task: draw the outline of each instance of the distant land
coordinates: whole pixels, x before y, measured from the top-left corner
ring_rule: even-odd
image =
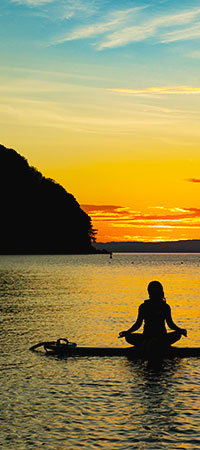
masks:
[[[60,185],[50,178],[46,178],[35,168],[30,166],[27,160],[14,150],[0,145],[0,194],[1,198],[0,243],[0,254],[84,254],[99,252],[91,245],[95,238],[95,230],[93,229],[90,217],[82,210],[73,195],[69,193]]]
[[[95,248],[99,250],[105,250],[109,252],[122,253],[140,253],[138,252],[145,253],[200,253],[200,240],[180,240],[178,241],[154,242],[118,242],[98,243],[94,243]]]

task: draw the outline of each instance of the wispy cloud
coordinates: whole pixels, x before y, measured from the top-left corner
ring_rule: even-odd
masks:
[[[86,16],[87,17],[91,15],[95,12],[97,8],[96,4],[96,0],[8,0],[11,2],[22,6],[26,6],[31,8],[36,7],[34,8],[45,6],[47,7],[44,11],[44,17],[50,17],[52,21],[53,17],[62,21],[65,19],[70,19],[80,15]]]
[[[182,30],[177,30],[170,32],[168,32],[165,36],[163,40],[162,38],[162,43],[168,43],[183,40],[188,40],[192,39],[197,38],[200,36],[200,21],[198,21],[198,22],[195,26],[187,28],[183,28]]]
[[[167,94],[200,94],[200,86],[166,86],[162,87],[153,87],[141,89],[137,89],[119,88],[110,88],[109,90],[114,92],[137,95],[146,94],[150,95]]]
[[[111,78],[102,76],[100,75],[91,75],[91,74],[87,72],[84,74],[75,72],[59,71],[54,71],[38,69],[28,68],[21,66],[22,67],[8,66],[2,66],[1,69],[1,73],[9,71],[9,73],[14,73],[12,74],[18,73],[24,75],[29,74],[33,76],[33,77],[40,76],[45,76],[45,80],[49,77],[51,80],[52,78],[55,83],[55,78],[61,79],[65,80],[65,82],[70,78],[72,79],[74,84],[74,80],[85,80],[106,81],[111,81]],[[27,79],[23,79],[23,84],[27,83]],[[37,83],[40,82],[38,79]]]
[[[63,36],[55,42],[53,43],[57,44],[62,43],[66,41],[71,41],[79,39],[89,38],[93,36],[97,36],[102,34],[106,34],[106,32],[117,29],[125,24],[126,24],[127,20],[130,20],[130,16],[134,15],[139,11],[143,10],[145,7],[134,7],[136,8],[131,8],[114,12],[108,14],[107,18],[100,22],[95,22],[89,25],[85,26],[80,26],[76,28],[71,32]]]
[[[80,39],[91,39],[91,44],[98,50],[120,47],[134,42],[138,42],[152,39],[156,42],[165,44],[182,40],[198,38],[200,35],[200,7],[192,7],[175,12],[166,14],[166,9],[161,7],[159,12],[150,4],[141,6],[139,1],[137,6],[126,8],[127,7],[117,9],[115,2],[111,3],[107,2],[103,5],[97,0],[8,0],[12,3],[33,8],[44,6],[46,16],[55,17],[61,20],[63,25],[63,19],[66,23],[66,33],[64,32],[50,41],[50,45],[59,44]],[[71,20],[69,28],[69,18]]]
[[[107,242],[112,240],[117,241],[123,240],[124,241],[130,240],[137,241],[162,241],[178,239],[190,239],[194,238],[194,232],[196,233],[198,238],[200,230],[200,208],[188,208],[174,207],[168,208],[161,206],[155,206],[150,209],[155,209],[155,213],[145,213],[141,211],[135,211],[128,207],[125,207],[113,205],[81,205],[82,209],[87,212],[92,219],[95,228],[99,230],[97,237],[98,241]]]
[[[88,17],[92,16],[94,14],[98,11],[98,3],[94,0],[65,0],[62,4],[62,6],[60,0],[56,0],[57,6],[58,11],[59,9],[60,18],[62,18],[62,20],[67,19],[67,20],[72,18],[76,19],[77,16],[82,18],[80,20],[84,20],[85,17],[88,22]]]
[[[166,10],[159,14],[149,5],[117,10],[105,14],[102,21],[103,14],[100,13],[101,21],[96,18],[88,25],[75,26],[73,30],[67,33],[53,42],[58,44],[67,41],[71,41],[79,39],[94,38],[92,43],[99,50],[124,46],[132,42],[137,42],[146,40],[152,38],[161,43],[165,43],[199,37],[200,33],[200,8],[192,8],[171,14],[166,14]],[[95,40],[99,35],[103,35],[100,41]]]
[[[50,45],[59,44],[80,39],[92,39],[91,44],[98,50],[113,48],[124,46],[133,42],[138,42],[152,39],[156,42],[163,43],[168,43],[182,40],[198,38],[200,35],[200,7],[192,7],[176,12],[166,14],[166,9],[160,8],[160,12],[150,4],[136,6],[127,8],[126,7],[117,9],[116,4],[112,5],[108,3],[104,6],[96,0],[9,0],[12,3],[29,7],[40,7],[49,5],[47,15],[54,16],[62,21],[66,19],[67,31],[51,40]],[[71,19],[70,28],[68,27],[69,19]]]
[[[107,36],[107,39],[99,45],[99,49],[108,48],[112,48],[125,45],[134,42],[144,41],[145,40],[154,37],[159,42],[165,43],[183,39],[198,37],[199,35],[199,26],[200,8],[196,8],[189,11],[184,11],[174,14],[154,16],[149,19],[148,16],[142,17],[140,23],[132,26],[128,23],[126,27],[122,28]],[[192,30],[187,29],[185,34],[185,25],[197,20],[199,21],[192,28]],[[166,28],[174,28],[174,31],[167,31]],[[181,30],[180,27],[184,27]]]
[[[111,221],[113,226],[136,226],[140,225],[151,226],[174,226],[172,227],[181,226],[185,227],[186,225],[192,227],[196,225],[200,228],[200,208],[180,208],[176,207],[172,208],[156,207],[153,208],[162,210],[162,214],[155,214],[143,213],[139,211],[135,211],[128,207],[117,206],[109,205],[82,205],[82,208],[91,216],[94,221]]]
[[[190,178],[188,179],[187,180],[187,181],[195,183],[200,183],[200,179],[194,178]]]
[[[39,6],[49,3],[51,3],[55,0],[11,0],[12,3],[16,3],[20,5],[35,6]]]

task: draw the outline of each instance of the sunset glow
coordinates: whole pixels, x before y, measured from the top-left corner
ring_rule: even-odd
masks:
[[[1,94],[0,113],[1,144],[15,149],[46,176],[54,179],[74,195],[81,206],[91,217],[97,231],[97,241],[158,241],[186,239],[200,239],[200,84],[199,80],[200,60],[199,42],[200,38],[200,8],[197,0],[175,2],[155,0],[151,2],[130,0],[105,2],[81,0],[2,0],[0,7],[1,43],[1,57],[0,90]]]
[[[154,242],[161,241],[179,240],[190,239],[191,234],[195,240],[199,238],[200,216],[200,209],[191,208],[187,209],[173,208],[169,209],[162,207],[149,208],[149,213],[143,213],[139,211],[133,211],[130,209],[117,206],[104,206],[82,205],[83,209],[92,217],[94,226],[97,230],[101,230],[98,234],[98,241],[105,242],[109,242],[110,240],[119,241],[141,241],[146,242],[150,241]],[[160,212],[155,213],[157,208]]]

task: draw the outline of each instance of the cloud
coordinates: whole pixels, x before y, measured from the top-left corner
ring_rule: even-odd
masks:
[[[135,211],[128,207],[109,205],[81,205],[85,212],[90,215],[94,222],[109,222],[112,227],[137,227],[170,228],[191,228],[196,227],[200,229],[200,208],[180,208],[176,207],[172,208],[156,207],[153,208],[158,209],[163,212],[159,214],[152,214]]]
[[[67,20],[77,16],[75,15],[80,15],[89,16],[93,14],[96,10],[95,0],[91,1],[92,0],[10,0],[10,2],[15,3],[19,5],[30,7],[35,7],[50,6],[44,10],[44,17],[50,17],[51,19],[55,18],[62,21],[65,19]]]
[[[94,24],[90,25],[86,27],[81,27],[70,34],[61,38],[56,41],[56,44],[62,43],[68,41],[76,40],[79,39],[88,38],[92,36],[102,34],[109,30],[110,28],[111,30],[115,24],[116,26],[116,21],[114,20],[106,23]]]
[[[76,16],[81,16],[86,17],[88,22],[88,17],[94,14],[98,11],[98,5],[95,0],[64,0],[63,4],[61,4],[60,0],[56,0],[57,6],[58,11],[59,9],[60,16],[62,20],[65,19],[75,18],[76,20]]]
[[[185,28],[181,30],[176,30],[172,32],[167,33],[164,38],[161,42],[164,43],[168,43],[183,40],[187,40],[197,38],[200,36],[200,22],[198,22],[195,26],[187,28]]]
[[[54,73],[42,71],[37,71],[31,70],[30,73],[41,75],[51,75],[51,79],[40,79],[37,77],[30,79],[21,78],[16,80],[14,83],[9,80],[5,82],[0,85],[0,92],[14,92],[18,93],[35,92],[68,92],[71,90],[76,90],[80,89],[82,85],[68,82],[66,78],[71,78],[74,82],[74,79],[104,80],[104,78],[99,77],[93,77],[89,75],[79,75],[71,73],[71,74]],[[170,87],[155,87],[140,89],[109,88],[107,91],[111,91],[119,93],[131,94],[135,95],[146,94],[150,95],[151,94],[200,94],[200,87],[184,86],[172,86]],[[52,81],[52,76],[56,77],[56,75],[64,78],[62,81],[56,79]],[[162,108],[162,112],[172,113],[172,110],[167,110],[166,108]],[[158,113],[161,113],[161,108],[159,108]]]
[[[81,205],[81,208],[91,217],[94,227],[98,230],[97,239],[99,242],[120,241],[165,241],[183,239],[190,239],[199,238],[200,226],[200,208],[193,208],[175,207],[167,208],[163,206],[149,207],[156,210],[156,214],[141,212],[143,211],[135,211],[128,207],[113,205]]]
[[[192,178],[190,178],[185,181],[187,181],[195,183],[200,183],[200,179]]]
[[[200,8],[194,8],[181,11],[171,14],[166,14],[166,11],[159,15],[148,5],[131,8],[126,8],[122,10],[117,10],[113,12],[104,13],[104,20],[98,21],[98,18],[88,25],[82,26],[77,26],[71,31],[57,39],[53,44],[80,39],[93,38],[103,35],[101,42],[92,42],[99,51],[107,48],[113,48],[126,45],[130,43],[142,41],[152,38],[161,43],[167,43],[179,40],[189,39],[199,37],[200,33],[199,21],[200,19]],[[100,11],[99,16],[103,17]]]
[[[55,0],[10,0],[13,2],[11,3],[16,3],[20,5],[35,6],[39,6],[44,5],[50,3],[51,3]]]
[[[110,88],[109,90],[114,92],[137,95],[146,94],[150,95],[171,94],[200,94],[200,86],[166,86],[162,87],[153,87],[141,89],[137,89],[119,88]]]
[[[0,106],[0,123],[17,126],[30,127],[48,127],[57,129],[68,130],[77,133],[112,135],[117,133],[123,135],[128,132],[132,133],[133,120],[129,122],[123,117],[114,118],[111,113],[108,117],[106,108],[101,114],[97,114],[92,104],[87,113],[82,114],[81,108],[81,95],[79,104],[74,105],[74,101],[70,98],[70,94],[74,89],[74,92],[82,92],[77,90],[77,86],[70,85],[62,86],[52,86],[51,93],[63,93],[63,104],[51,98],[47,99],[41,95],[50,92],[51,83],[43,90],[38,81],[38,86],[34,85],[36,87],[32,91],[32,98],[27,98],[25,94],[29,92],[28,86],[18,86],[13,85],[10,91],[8,86],[0,88],[0,92],[4,93]],[[66,92],[69,100],[65,101]]]
[[[150,38],[155,37],[158,42],[166,43],[184,39],[182,40],[194,38],[199,36],[199,23],[195,24],[192,28],[180,30],[180,26],[184,27],[185,25],[190,23],[200,16],[200,8],[195,8],[189,11],[185,11],[175,14],[164,15],[152,17],[150,20],[148,16],[141,19],[141,23],[131,26],[127,25],[126,27],[116,31],[112,34],[108,35],[106,40],[99,45],[99,49],[110,48],[126,45],[132,42],[136,42],[143,41]],[[171,31],[165,31],[166,28],[170,28],[175,26],[175,30]]]
[[[39,76],[43,76],[51,78],[51,80],[53,76],[53,80],[55,83],[55,78],[63,78],[66,84],[66,80],[70,78],[74,81],[74,80],[78,79],[79,80],[85,80],[106,81],[110,81],[110,78],[99,75],[99,76],[95,75],[91,75],[88,73],[84,74],[80,73],[61,71],[52,71],[43,69],[35,69],[31,68],[31,69],[23,66],[19,67],[11,66],[2,66],[1,69],[1,73],[4,71],[8,72],[7,71],[15,73],[22,73],[22,75],[27,74],[32,74],[34,77]],[[24,78],[22,82],[26,84],[27,80]],[[37,83],[41,81],[37,79]],[[0,89],[1,91],[1,87],[0,85]],[[157,108],[159,107],[155,107],[153,108]]]
[[[144,7],[134,7],[136,8],[131,8],[124,10],[117,11],[112,13],[108,14],[107,18],[102,22],[96,22],[86,26],[81,26],[77,28],[73,31],[63,36],[53,43],[56,44],[62,43],[67,41],[71,41],[79,39],[89,38],[93,36],[97,36],[103,34],[119,27],[125,23],[131,15],[131,16],[139,11],[144,9]]]
[[[122,208],[123,209],[121,206],[109,205],[95,205],[83,204],[82,207],[85,211],[91,211],[89,212],[96,211],[111,211],[115,212],[117,210]]]
[[[200,7],[192,8],[176,12],[166,14],[166,9],[160,8],[160,13],[149,4],[141,6],[140,5],[130,8],[118,9],[114,1],[113,3],[115,10],[111,10],[112,6],[112,2],[104,4],[96,0],[14,0],[10,0],[11,3],[32,7],[40,7],[50,5],[45,11],[46,16],[55,17],[62,21],[67,19],[67,32],[53,39],[50,43],[50,45],[60,44],[66,42],[83,39],[93,38],[92,44],[98,50],[102,50],[110,48],[114,48],[136,42],[153,39],[157,42],[164,44],[182,40],[198,38],[200,35]],[[69,30],[69,19],[71,20],[70,24],[73,28]]]
[[[141,214],[139,213],[141,212],[132,210],[128,207],[126,207],[111,205],[81,205],[81,206],[84,210],[86,212],[91,215],[94,219],[99,220],[109,220],[113,218],[116,220],[122,220],[126,219],[126,220],[130,218],[130,215],[135,217]]]

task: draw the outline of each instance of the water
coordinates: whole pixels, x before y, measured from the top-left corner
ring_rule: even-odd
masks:
[[[127,450],[200,449],[200,358],[167,360],[159,367],[150,366],[144,361],[130,361],[123,357],[92,357],[60,359],[46,356],[42,352],[33,353],[28,351],[29,347],[37,342],[65,337],[82,345],[127,345],[117,338],[119,331],[129,328],[136,316],[139,304],[147,297],[146,286],[153,278],[163,282],[166,297],[172,308],[174,321],[180,326],[188,329],[188,338],[183,338],[178,345],[187,346],[199,346],[200,339],[199,320],[199,286],[200,254],[114,254],[111,261],[107,255],[73,256],[0,256],[1,338],[1,380],[0,443],[1,449],[20,449],[75,450],[82,449]]]

